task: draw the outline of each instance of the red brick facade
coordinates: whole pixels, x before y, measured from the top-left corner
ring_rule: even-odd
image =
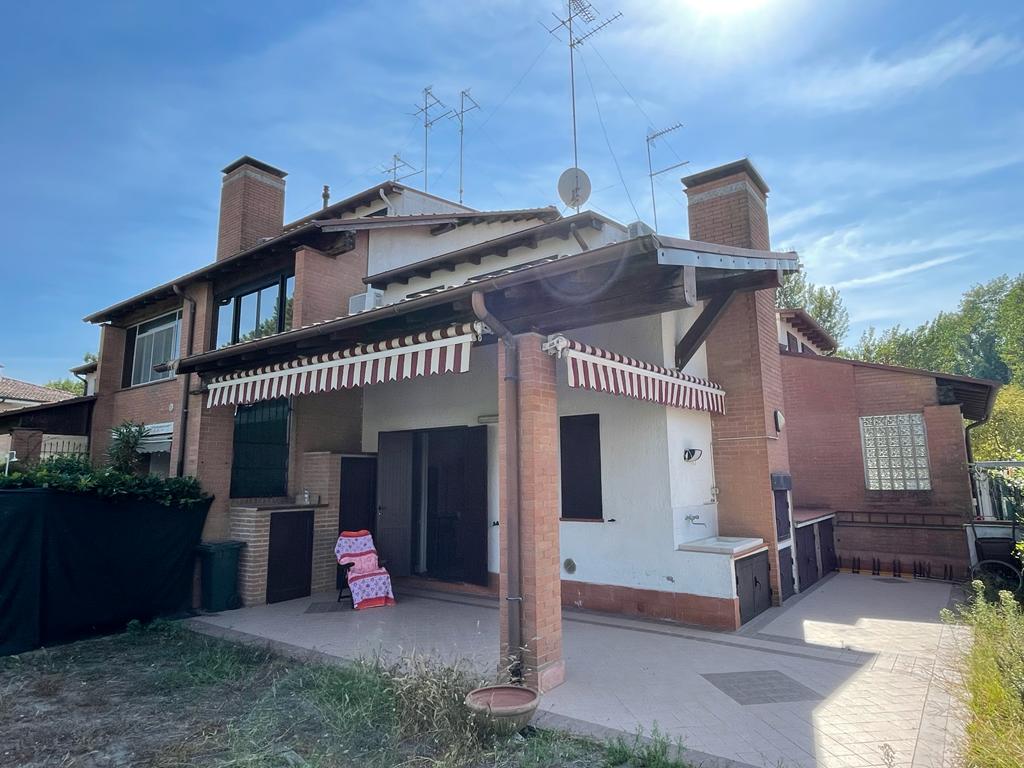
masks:
[[[222,187],[217,249],[217,260],[226,258],[258,244],[262,238],[277,236],[283,227],[285,173],[261,163],[242,158],[224,169]]]
[[[773,595],[776,602],[781,591],[771,474],[789,472],[789,458],[786,433],[776,431],[774,411],[784,409],[781,368],[779,361],[774,290],[764,290],[739,294],[711,331],[706,344],[709,377],[724,388],[727,394],[727,413],[711,418],[716,485],[718,489],[718,523],[721,536],[760,536],[768,544]],[[725,173],[709,172],[686,178],[690,237],[695,240],[766,250],[770,247],[766,208],[766,188],[750,164],[744,161],[724,167]]]
[[[780,354],[787,404],[786,414],[792,466],[794,504],[799,507],[824,509],[837,512],[838,552],[845,563],[858,556],[867,567],[873,558],[880,558],[887,570],[898,558],[904,571],[911,571],[914,561],[930,562],[933,574],[942,575],[944,565],[953,566],[957,577],[963,576],[969,562],[966,538],[962,526],[973,507],[967,460],[963,418],[958,405],[940,405],[934,376],[879,369],[839,359],[784,353]],[[924,415],[932,489],[928,491],[869,491],[866,487],[859,416],[917,413]]]

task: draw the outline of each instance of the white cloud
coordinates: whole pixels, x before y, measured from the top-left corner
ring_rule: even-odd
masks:
[[[965,254],[952,254],[931,259],[897,268],[882,271],[866,276],[844,280],[833,283],[833,287],[841,290],[855,288],[885,282],[964,258]]]
[[[771,100],[778,105],[818,111],[842,112],[862,109],[892,100],[911,92],[935,87],[957,77],[977,73],[1019,61],[1024,51],[1021,40],[999,34],[985,37],[965,33],[936,40],[929,48],[886,58],[871,53],[855,63],[828,65],[817,70],[790,72],[781,86],[771,91]]]

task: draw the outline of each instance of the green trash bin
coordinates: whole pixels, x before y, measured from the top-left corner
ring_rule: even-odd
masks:
[[[238,564],[240,551],[246,542],[229,540],[202,542],[196,547],[201,559],[201,603],[204,610],[211,612],[216,612],[238,608],[241,604],[238,592]]]

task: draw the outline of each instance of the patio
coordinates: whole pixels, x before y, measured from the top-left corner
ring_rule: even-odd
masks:
[[[672,624],[565,610],[563,624],[567,680],[544,697],[538,722],[596,735],[654,727],[684,743],[692,760],[709,765],[884,767],[891,749],[891,765],[924,768],[953,766],[958,728],[948,691],[957,638],[954,630],[939,623],[938,612],[950,602],[953,588],[949,584],[837,574],[782,608],[773,608],[737,633],[715,633]],[[191,619],[194,629],[246,640],[269,641],[284,651],[347,658],[371,655],[431,654],[448,663],[462,661],[487,674],[497,668],[498,608],[495,599],[406,588],[395,608],[354,612],[329,594]]]

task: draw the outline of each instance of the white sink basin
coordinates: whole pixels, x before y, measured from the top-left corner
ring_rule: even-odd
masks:
[[[678,545],[676,550],[706,552],[734,555],[763,545],[763,539],[756,537],[744,537],[712,536]]]

